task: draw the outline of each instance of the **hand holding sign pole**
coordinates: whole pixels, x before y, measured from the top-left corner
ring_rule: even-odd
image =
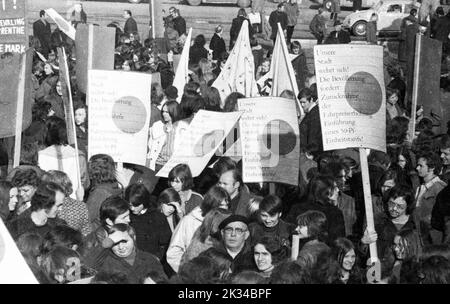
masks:
[[[324,151],[349,148],[359,148],[367,225],[367,231],[371,233],[375,232],[366,147],[381,151],[386,152],[386,112],[383,70],[383,50],[381,46],[361,45],[323,45],[314,47],[315,63],[319,98],[319,106],[324,147]],[[369,283],[375,283],[381,281],[381,268],[377,253],[376,241],[370,245],[370,256],[367,277]]]

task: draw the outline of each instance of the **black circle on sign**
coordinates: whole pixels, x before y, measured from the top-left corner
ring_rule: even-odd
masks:
[[[382,98],[382,89],[380,84],[376,78],[372,74],[365,72],[361,71],[355,73],[350,76],[346,82],[345,89],[345,93],[347,101],[351,107],[359,113],[367,115],[372,115],[378,112],[381,107],[383,101]]]
[[[124,96],[115,101],[112,111],[112,118],[115,124],[119,129],[125,133],[134,134],[140,132],[144,128],[147,117],[147,112],[144,105],[142,101],[135,97],[131,96]]]
[[[269,150],[273,153],[283,156],[288,154],[292,152],[295,148],[297,143],[297,137],[293,129],[290,124],[283,120],[272,120],[265,125],[262,137],[262,141],[268,150]]]

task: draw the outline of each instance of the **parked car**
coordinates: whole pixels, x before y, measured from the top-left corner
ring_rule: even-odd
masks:
[[[204,3],[213,3],[218,4],[216,3],[225,4],[236,4],[240,7],[242,8],[246,8],[250,6],[251,4],[251,0],[187,0],[188,4],[193,6],[197,6]]]
[[[362,7],[365,8],[369,8],[371,7],[380,1],[381,0],[362,0]],[[340,0],[340,6],[343,7],[353,7],[353,1],[351,0]],[[318,3],[322,3],[324,7],[328,10],[330,10],[332,6],[333,0],[323,0]]]
[[[376,13],[378,17],[377,25],[377,29],[380,33],[385,35],[387,34],[391,35],[400,33],[400,28],[402,19],[408,16],[412,8],[419,9],[420,3],[415,3],[411,0],[383,0],[371,7],[370,9],[352,13],[345,18],[343,23],[343,27],[348,29],[356,36],[366,36],[366,26],[370,19],[373,13]]]

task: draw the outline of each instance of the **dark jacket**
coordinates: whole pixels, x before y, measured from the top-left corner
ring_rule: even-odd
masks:
[[[117,183],[108,183],[95,186],[91,189],[88,197],[86,203],[88,210],[89,219],[91,223],[92,229],[93,231],[98,227],[99,211],[101,204],[108,198],[112,196],[120,194],[122,190]]]
[[[440,191],[436,198],[436,201],[432,210],[431,221],[431,227],[442,232],[445,232],[446,225],[446,218],[450,218],[450,185],[448,185]]]
[[[127,19],[124,26],[124,33],[128,35],[135,32],[138,32],[138,29],[136,21],[131,17]]]
[[[312,34],[317,37],[319,36],[323,37],[325,34],[324,35],[325,29],[325,24],[326,20],[325,19],[322,15],[318,14],[316,15],[315,15],[310,23],[309,28]]]
[[[284,12],[280,12],[276,10],[271,13],[271,14],[269,18],[269,24],[271,27],[272,31],[270,39],[275,39],[277,35],[278,29],[278,25],[276,24],[280,23],[283,30],[286,30],[288,23],[288,17],[286,13]]]
[[[151,253],[161,259],[165,254],[168,248],[172,234],[171,230],[165,216],[159,210],[155,210],[149,211],[141,215],[137,215],[130,213],[130,224],[134,229],[136,233],[136,245],[139,250]]]
[[[184,34],[186,34],[186,22],[184,18],[180,16],[177,17],[173,19],[174,25],[174,27],[177,31],[180,37],[181,36]]]
[[[210,252],[219,252],[226,255],[231,263],[230,269],[233,274],[239,273],[245,270],[256,270],[256,266],[254,261],[253,254],[252,250],[250,245],[246,241],[246,243],[242,250],[234,259],[230,256],[223,243],[217,243],[215,247],[210,248],[200,255],[206,254],[206,255]]]
[[[443,42],[449,41],[448,35],[450,34],[450,13],[447,13],[447,15],[442,17],[438,18],[434,26],[435,35],[435,39],[439,40]]]
[[[230,30],[230,45],[229,49],[231,53],[231,51],[239,35],[242,25],[243,22],[248,19],[244,17],[240,16],[232,20],[232,24]],[[251,22],[248,22],[249,32],[249,40],[253,35],[253,29],[250,23]]]
[[[98,271],[115,272],[121,272],[127,275],[129,283],[134,284],[139,284],[148,273],[154,271],[158,273],[160,277],[166,278],[163,268],[157,257],[149,253],[137,249],[134,264],[130,265],[126,260],[115,255],[111,249],[104,249],[96,259],[93,265],[88,265]]]
[[[418,21],[415,17],[410,15],[410,16],[405,17],[402,21],[400,29],[401,30],[399,47],[398,52],[398,61],[407,61],[408,52],[414,52],[415,48],[411,50],[408,49],[411,44],[410,40],[413,35],[414,37],[418,30]]]
[[[226,45],[224,39],[217,34],[215,33],[212,38],[210,42],[209,48],[212,50],[213,50],[213,60],[218,60],[223,52],[226,52]]]
[[[31,209],[28,209],[25,211],[6,225],[13,239],[17,240],[21,235],[27,232],[31,232],[36,233],[43,237],[49,231],[54,227],[58,225],[67,225],[66,221],[56,218],[48,218],[46,224],[42,226],[36,226],[31,218]]]
[[[308,70],[307,65],[306,56],[303,50],[300,50],[300,52],[298,56],[293,60],[292,61],[292,65],[295,73],[298,89],[299,91],[305,88],[305,83],[308,76]]]
[[[323,151],[323,147],[321,127],[320,118],[319,106],[316,105],[307,113],[300,124],[300,141],[302,146],[305,147],[311,144],[315,144],[317,147],[319,152]]]
[[[326,243],[330,245],[333,241],[339,237],[346,237],[345,227],[345,223],[343,214],[341,210],[337,207],[333,205],[329,204],[324,204],[317,202],[304,201],[303,203],[292,206],[286,219],[287,220],[296,225],[296,220],[297,216],[307,211],[313,210],[323,212],[327,218],[328,232],[328,237]]]
[[[201,47],[199,46],[194,45],[190,48],[189,59],[189,64],[198,64],[200,60],[204,58],[207,59],[208,57],[208,52],[202,45]]]
[[[236,214],[248,217],[250,216],[250,211],[249,207],[250,203],[250,200],[256,198],[257,196],[250,192],[247,186],[243,185],[240,190],[238,195],[230,201],[230,209],[233,214]]]
[[[296,226],[290,223],[280,220],[278,224],[274,227],[268,228],[262,224],[258,223],[253,223],[249,224],[249,228],[250,236],[249,241],[252,245],[254,241],[266,236],[275,238],[279,240],[281,244],[290,247],[291,241],[291,236],[294,231]]]
[[[377,35],[376,37],[377,29],[377,24],[375,21],[371,21],[367,23],[366,32],[366,41],[371,44],[377,44]]]
[[[42,48],[42,54],[46,57],[47,57],[50,50],[51,45],[51,28],[49,23],[47,21],[45,24],[39,19],[33,23],[33,36],[39,40]]]
[[[81,151],[83,151],[85,155],[88,155],[88,130],[86,126],[85,127],[85,131],[87,132],[82,131],[80,127],[78,126],[76,126],[76,133],[78,148]]]
[[[30,143],[37,143],[38,145],[45,146],[45,139],[47,131],[45,121],[41,120],[37,121],[32,121],[32,122],[28,128],[23,131],[22,136],[22,145],[24,145]]]
[[[346,31],[345,30],[342,30],[338,31],[332,31],[329,36],[325,39],[324,44],[347,44],[351,42],[350,34]]]

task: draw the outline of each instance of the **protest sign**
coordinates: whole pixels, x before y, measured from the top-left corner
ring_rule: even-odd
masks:
[[[221,97],[221,100],[224,101],[228,95],[234,92],[238,92],[247,97],[254,97],[259,96],[259,94],[255,78],[255,70],[253,54],[250,45],[248,29],[248,22],[247,20],[242,23],[240,32],[234,47],[219,75],[212,86],[218,89]]]
[[[386,97],[383,73],[383,47],[373,45],[334,45],[322,45],[314,47],[314,59],[315,63],[320,115],[322,131],[324,150],[329,150],[351,148],[359,148],[360,160],[364,195],[367,230],[370,234],[375,231],[367,157],[367,152],[365,147],[386,152]],[[381,278],[381,268],[377,253],[376,242],[369,244],[370,254],[367,273],[367,280],[372,283],[379,282]]]
[[[6,57],[0,60],[0,138],[15,136],[16,126],[15,122],[19,119],[21,120],[21,130],[28,128],[31,123],[31,110],[33,103],[31,93],[32,92],[30,79],[31,75],[32,64],[34,49],[28,49],[23,55],[13,54],[12,57]],[[17,114],[18,99],[19,100],[23,101],[23,106],[22,113]],[[23,62],[25,62],[25,78],[21,81],[20,73]],[[19,94],[19,83],[25,86],[21,89]],[[21,56],[26,56],[26,60],[23,61]]]
[[[383,47],[374,45],[320,45],[314,47],[314,54],[319,104],[324,150],[346,149],[351,147],[362,148],[368,148],[382,151],[386,151],[386,120],[385,87],[383,75]]]
[[[438,40],[430,38],[420,34],[416,34],[416,43],[414,65],[414,76],[412,84],[412,100],[411,117],[412,122],[409,128],[410,139],[414,139],[416,111],[416,106],[419,104],[423,106],[423,110],[424,116],[434,120],[433,123],[437,125],[440,121],[439,129],[434,133],[444,133],[446,130],[446,120],[443,119],[443,109],[441,104],[440,87],[440,74],[442,53],[442,42]]]
[[[189,56],[191,43],[192,33],[192,28],[190,28],[185,44],[184,44],[182,53],[176,69],[175,77],[173,82],[173,86],[177,88],[178,94],[177,102],[180,103],[182,95],[183,95],[184,87],[187,84],[189,75],[189,70],[188,66],[189,62]]]
[[[76,36],[76,29],[72,26],[70,22],[66,21],[63,17],[52,8],[50,8],[45,10],[45,11],[49,17],[53,20],[61,31],[67,35],[70,39],[75,40]]]
[[[276,182],[294,185],[298,185],[299,159],[300,148],[299,133],[299,129],[295,104],[292,100],[276,97],[257,97],[259,98],[238,99],[239,110],[244,112],[239,122],[240,126],[242,147],[243,173],[243,181],[252,183],[255,182]]]
[[[177,143],[174,148],[174,152],[171,158],[156,175],[162,177],[167,177],[171,169],[178,164],[183,163],[188,164],[192,172],[193,177],[199,176],[211,158],[240,117],[242,113],[238,112],[223,113],[210,111],[200,110],[195,116],[187,129],[183,134],[182,138],[179,138]]]
[[[88,96],[89,104],[88,119],[89,123],[88,146],[89,159],[94,154],[109,154],[117,162],[123,162],[136,164],[144,166],[146,162],[148,134],[150,115],[150,92],[151,74],[117,71],[89,70],[89,85]]]
[[[0,284],[38,284],[38,282],[22,256],[16,245],[9,232],[5,226],[2,220],[0,218]]]
[[[114,28],[82,24],[79,24],[77,27],[75,43],[76,47],[76,57],[77,61],[76,68],[76,73],[78,88],[81,92],[86,93],[88,78],[87,79],[88,70],[92,69],[103,70],[114,70],[115,30]]]
[[[0,7],[0,54],[8,52],[23,54],[28,46],[28,34],[26,22],[26,0],[2,0],[2,4]]]

